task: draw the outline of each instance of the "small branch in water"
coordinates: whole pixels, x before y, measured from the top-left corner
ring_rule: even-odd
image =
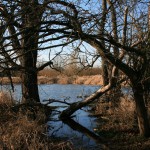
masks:
[[[47,102],[46,105],[56,102],[61,103],[68,105],[71,105],[71,103],[69,103],[64,100],[64,101],[53,99],[49,99],[47,100],[43,100],[43,102]]]

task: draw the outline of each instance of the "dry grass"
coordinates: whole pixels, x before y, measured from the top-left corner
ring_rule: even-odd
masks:
[[[101,75],[97,75],[83,76],[69,76],[63,75],[60,75],[52,77],[42,76],[38,76],[38,84],[78,84],[93,85],[102,85],[102,79]],[[0,78],[1,82],[1,84],[10,84],[10,80],[6,77],[2,77],[4,78]],[[21,79],[18,77],[12,77],[12,79],[13,83],[17,84],[21,83]]]
[[[84,70],[75,75],[72,69],[67,69],[60,73],[60,72],[50,69],[45,69],[39,72],[38,83],[41,84],[78,84],[95,85],[102,85],[102,79],[100,73],[101,75],[101,69],[99,68],[90,68],[86,70]]]
[[[85,76],[70,76],[60,75],[52,78],[41,76],[38,77],[38,83],[41,84],[78,84],[93,85],[102,85],[102,79],[101,75]]]
[[[127,130],[133,128],[133,127],[135,124],[134,116],[135,110],[135,105],[133,100],[130,100],[126,98],[121,98],[121,100],[119,106],[114,108],[113,104],[110,102],[105,102],[101,103],[100,101],[99,105],[96,106],[96,114],[101,116],[101,118],[110,122],[103,127],[102,126],[103,130],[105,128],[114,129],[112,130],[121,129],[119,130],[125,129]]]
[[[145,150],[150,148],[150,138],[147,139],[142,137],[137,133],[139,133],[138,129],[137,120],[135,116],[135,105],[134,100],[130,99],[126,97],[122,97],[119,106],[115,108],[111,106],[113,106],[110,102],[108,103],[99,103],[99,105],[97,105],[96,111],[96,115],[100,117],[99,118],[100,122],[101,122],[96,130],[98,134],[105,137],[108,142],[109,140],[109,145],[111,149],[120,150],[126,150],[130,149],[135,150],[141,149],[139,150]]]
[[[29,110],[31,109],[25,108],[25,110],[21,109],[20,108],[18,112],[14,111],[14,109],[16,106],[10,98],[7,93],[0,93],[0,149],[3,150],[39,150],[37,149],[46,150],[50,150],[57,149],[57,150],[61,149],[65,150],[66,149],[70,150],[72,149],[72,145],[70,142],[66,141],[55,141],[55,142],[51,139],[47,137],[46,133],[47,127],[45,124],[45,115],[42,109],[37,111],[36,114],[36,119],[31,118],[31,113],[33,113]]]
[[[75,84],[79,84],[92,85],[102,85],[102,76],[100,75],[93,75],[91,76],[78,76],[74,82]]]
[[[88,76],[101,74],[101,68],[89,68],[85,70],[86,69],[80,70],[76,70],[76,71],[72,69],[71,67],[70,69],[68,68],[60,72],[53,69],[46,69],[42,70],[39,72],[39,76],[51,77],[55,77],[60,75],[71,76],[77,75],[78,76]],[[76,75],[75,73],[76,72]]]
[[[57,71],[53,69],[45,69],[41,70],[38,74],[40,76],[42,76],[52,78],[57,76],[60,75],[60,72]]]
[[[39,72],[38,75],[38,84],[78,84],[95,85],[102,85],[102,79],[100,73],[101,73],[101,69],[99,68],[88,68],[90,69],[84,70],[75,75],[72,70],[72,73],[71,70],[65,70],[62,72],[61,73],[53,69],[45,69]],[[0,81],[1,85],[6,84],[10,84],[10,81],[8,77],[0,77]],[[20,77],[12,77],[12,82],[16,84],[20,84],[21,82],[21,81]]]
[[[81,69],[83,70],[79,69],[74,69],[71,67],[66,69],[65,69],[62,73],[67,76],[75,76],[73,75],[82,76],[89,76],[96,75],[100,75],[102,71],[101,72],[101,68],[93,68]]]
[[[10,84],[10,79],[7,77],[0,77],[0,83],[1,85],[6,84]],[[17,84],[21,83],[21,81],[20,77],[12,77],[12,79],[13,83]]]
[[[60,76],[52,77],[52,78],[41,76],[38,77],[38,84],[74,84],[74,82],[76,78],[77,77],[70,77],[62,75],[58,75]]]

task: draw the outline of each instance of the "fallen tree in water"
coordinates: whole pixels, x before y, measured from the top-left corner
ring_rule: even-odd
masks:
[[[74,112],[82,108],[83,107],[84,107],[91,103],[100,97],[111,89],[115,87],[119,84],[126,80],[126,78],[123,79],[117,82],[117,85],[116,82],[116,78],[114,77],[112,77],[108,85],[107,85],[103,87],[102,87],[94,93],[88,97],[86,98],[82,101],[77,102],[70,104],[68,108],[61,112],[60,117],[61,119],[65,119],[66,117],[66,119],[71,116]]]
[[[129,78],[125,77],[119,81],[116,80],[118,80],[115,75],[116,75],[117,70],[118,69],[114,66],[112,70],[111,78],[109,80],[109,84],[105,86],[104,86],[99,89],[94,93],[89,96],[82,101],[77,102],[73,103],[69,103],[65,101],[55,100],[56,99],[43,100],[43,102],[47,102],[47,104],[45,105],[47,105],[54,102],[63,103],[69,106],[68,107],[68,108],[62,111],[60,115],[60,119],[62,119],[62,120],[70,118],[72,114],[83,107],[84,107],[91,103],[99,98],[107,92],[114,88],[118,85],[119,85],[128,79]],[[122,57],[122,53],[121,56],[119,57]]]

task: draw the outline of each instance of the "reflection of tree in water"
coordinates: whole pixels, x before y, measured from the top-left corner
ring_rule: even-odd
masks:
[[[54,130],[53,131],[50,136],[56,137],[55,136],[57,133],[58,132],[62,129],[63,129],[64,125],[63,123],[64,123],[70,127],[72,129],[81,133],[82,133],[90,139],[96,142],[96,145],[93,145],[101,149],[109,149],[105,144],[104,146],[105,140],[103,138],[97,135],[93,132],[88,129],[75,121],[73,119],[70,118],[62,120],[61,124],[59,126],[55,125],[57,126],[50,128]],[[53,120],[55,123],[59,121],[60,123],[60,120]],[[82,146],[80,145],[75,145],[78,146]]]
[[[60,118],[60,115],[65,108],[64,109],[64,104],[70,106],[72,103],[67,102],[66,99],[64,101],[60,100],[53,99],[49,99],[47,100],[42,100],[48,104],[58,103],[57,107],[56,108],[52,113],[48,125],[49,123],[50,128],[49,129],[49,136],[51,136],[55,139],[56,138],[57,140],[57,137],[62,138],[68,139],[68,140],[73,142],[75,146],[79,147],[83,146],[84,148],[86,147],[90,148],[96,147],[96,149],[93,150],[95,150],[99,147],[101,149],[107,149],[104,143],[106,143],[104,139],[88,129],[91,129],[91,125],[93,126],[94,124],[92,120],[94,120],[88,117],[88,112],[87,112],[89,108],[87,107],[84,108],[79,111],[72,116],[64,119],[57,119]],[[73,119],[77,120],[75,122],[72,118],[75,116],[77,116]],[[86,127],[83,126],[85,123]],[[77,123],[80,122],[81,124]],[[89,127],[86,126],[88,125]]]
[[[94,140],[99,142],[102,141],[103,141],[101,137],[97,135],[83,126],[80,124],[74,121],[74,120],[70,118],[62,121],[74,130],[78,131],[85,134],[87,136]]]

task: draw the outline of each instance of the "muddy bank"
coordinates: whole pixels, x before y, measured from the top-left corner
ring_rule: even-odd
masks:
[[[84,76],[69,76],[71,77],[60,75],[62,76],[58,75],[60,76],[53,77],[39,76],[38,79],[38,84],[78,84],[93,85],[102,85],[102,79],[101,75]],[[0,78],[0,82],[1,86],[3,84],[9,84],[10,82],[10,80],[6,77],[2,77],[4,78]],[[12,77],[12,80],[14,84],[18,84],[21,83],[21,79],[18,77]]]

